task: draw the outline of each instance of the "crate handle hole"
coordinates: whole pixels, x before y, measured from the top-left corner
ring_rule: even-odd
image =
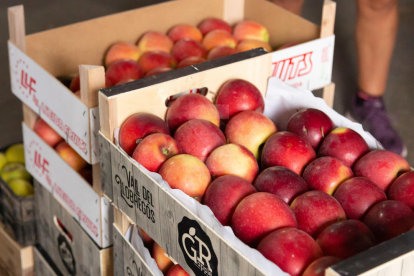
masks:
[[[64,235],[67,239],[68,241],[73,242],[73,236],[71,234],[58,218],[55,216],[54,215],[53,219],[56,227],[58,228],[62,235]]]

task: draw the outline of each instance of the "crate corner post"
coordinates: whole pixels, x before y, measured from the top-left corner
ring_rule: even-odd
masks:
[[[324,0],[322,15],[321,26],[320,37],[323,38],[330,36],[334,34],[335,19],[336,13],[336,2],[335,2],[331,0]]]

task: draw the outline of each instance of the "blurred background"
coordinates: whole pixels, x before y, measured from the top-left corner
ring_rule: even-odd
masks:
[[[7,8],[14,5],[23,4],[25,9],[26,33],[29,34],[46,30],[93,18],[148,5],[164,2],[160,0],[119,0],[115,1],[105,0],[73,0],[69,1],[55,0],[0,0],[0,83],[2,84],[0,100],[0,147],[13,143],[21,139],[22,106],[20,101],[11,93],[10,86],[9,66],[7,44],[8,36]],[[394,126],[402,137],[408,148],[407,160],[413,167],[414,161],[414,103],[414,12],[414,0],[399,0],[399,27],[396,46],[391,64],[389,80],[384,99]],[[348,0],[346,1],[337,1],[337,7],[335,27],[336,38],[332,81],[336,83],[336,91],[334,103],[334,109],[343,115],[347,109],[352,95],[357,90],[356,77],[356,54],[354,37],[356,12],[355,1]],[[303,17],[320,26],[323,0],[306,0],[303,11]]]

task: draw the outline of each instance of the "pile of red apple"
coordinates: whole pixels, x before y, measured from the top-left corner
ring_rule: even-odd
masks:
[[[51,147],[55,149],[56,151],[64,161],[82,176],[88,183],[92,185],[92,167],[66,142],[64,140],[61,136],[42,119],[39,117],[34,125],[33,130],[41,139]]]
[[[121,148],[139,163],[152,172],[158,172],[171,188],[180,190],[208,206],[223,225],[231,227],[238,238],[248,245],[255,248],[284,271],[293,275],[321,275],[316,273],[342,259],[346,259],[379,243],[388,240],[412,229],[414,225],[414,173],[405,159],[387,150],[370,150],[364,139],[356,132],[348,128],[335,128],[330,118],[320,110],[312,109],[300,110],[289,119],[286,131],[279,131],[274,123],[264,115],[264,101],[261,93],[253,84],[236,78],[225,83],[220,90],[214,104],[201,94],[186,94],[177,98],[167,110],[165,121],[154,115],[146,113],[138,113],[127,118],[120,128],[119,141]]]
[[[273,50],[269,44],[269,34],[266,28],[256,22],[250,21],[244,21],[240,22],[233,28],[226,22],[217,18],[209,18],[202,21],[197,27],[190,25],[183,24],[175,26],[168,31],[167,35],[154,31],[147,32],[140,39],[136,45],[125,42],[119,42],[111,45],[104,58],[104,64],[106,68],[106,87],[109,87],[165,72],[171,70],[197,64],[202,62],[261,47],[270,52]],[[79,96],[80,84],[78,75],[72,81],[69,89]]]

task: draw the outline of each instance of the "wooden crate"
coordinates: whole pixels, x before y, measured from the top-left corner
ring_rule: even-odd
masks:
[[[95,275],[108,276],[113,275],[113,247],[102,249],[98,246],[94,242],[67,210],[41,185],[35,179],[34,183],[35,189],[35,198],[37,238],[39,244],[48,254],[61,272],[66,275]]]
[[[0,246],[1,250],[0,255],[0,275],[5,276],[33,276],[33,251],[32,246],[23,247],[10,237],[4,229],[2,224],[0,224]]]
[[[63,275],[56,266],[50,258],[48,254],[38,245],[37,245],[33,247],[34,267],[34,275],[39,276],[63,276]]]

